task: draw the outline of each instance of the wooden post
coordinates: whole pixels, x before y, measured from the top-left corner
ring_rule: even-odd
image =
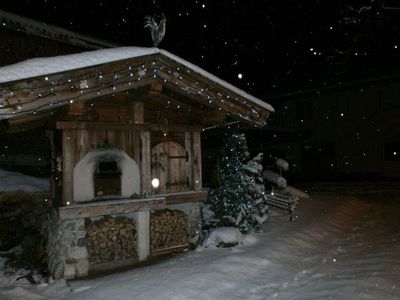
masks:
[[[134,102],[133,105],[133,120],[134,124],[140,124],[144,123],[144,106],[143,102]]]
[[[193,176],[194,190],[198,191],[202,189],[202,167],[201,162],[202,164],[201,151],[201,138],[200,133],[201,132],[197,131],[192,133],[193,145]]]
[[[150,164],[150,134],[148,131],[147,133],[143,132],[132,131],[133,139],[133,158],[136,162],[140,163],[141,175],[141,193],[143,194],[146,192],[151,192],[151,188],[149,185],[151,181],[151,174],[149,176],[146,169],[149,169],[150,174],[151,173]],[[144,106],[143,102],[134,101],[133,104],[133,120],[134,124],[143,124],[144,120]],[[149,142],[149,145],[145,144]],[[148,152],[148,157],[146,156]]]
[[[63,163],[62,161],[63,167],[63,190],[62,205],[67,205],[67,203],[72,204],[73,202],[73,179],[74,157],[75,136],[73,130],[64,130],[62,135],[63,141]]]
[[[132,133],[132,143],[133,155],[132,157],[139,165],[141,161],[141,148],[140,135],[139,131],[131,131]]]
[[[141,131],[140,134],[140,154],[141,159],[140,163],[141,185],[141,192],[142,194],[147,193],[151,193],[152,188],[151,185],[151,151],[150,146],[151,148],[150,136],[150,132],[148,131]]]
[[[202,176],[201,153],[201,137],[199,131],[195,131],[193,132],[185,132],[185,147],[188,152],[189,156],[187,164],[187,173],[189,177],[190,188],[197,191],[202,189]]]
[[[56,197],[56,179],[55,179],[57,171],[56,158],[56,148],[54,138],[55,140],[54,131],[52,130],[46,130],[46,136],[49,142],[50,150],[50,172],[51,176],[50,180],[51,188],[51,195],[50,195],[53,200],[53,202]]]
[[[187,131],[186,133],[185,131],[185,149],[188,155],[188,160],[187,158],[186,166],[188,181],[188,187],[190,190],[194,189],[194,184],[193,178],[194,180],[193,169],[193,141],[191,132]]]

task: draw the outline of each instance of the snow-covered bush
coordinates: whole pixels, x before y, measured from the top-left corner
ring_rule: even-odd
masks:
[[[287,180],[283,177],[276,173],[270,170],[266,170],[262,172],[262,178],[271,183],[279,189],[283,189],[286,188],[287,184]]]
[[[218,187],[210,191],[207,203],[209,208],[213,214],[208,213],[208,217],[204,220],[207,227],[230,226],[234,226],[244,233],[253,230],[259,230],[262,224],[267,220],[268,214],[268,210],[262,176],[261,153],[251,159],[248,151],[246,139],[243,133],[240,135],[235,133],[227,137],[224,142],[216,168],[216,176],[218,183]]]
[[[39,193],[28,193],[19,191],[17,192],[0,192],[0,251],[6,254],[7,261],[6,268],[17,269],[24,268],[30,270],[36,270],[40,272],[45,272],[46,270],[45,238],[42,232],[43,227],[47,219],[50,207],[45,194]]]
[[[284,171],[288,171],[289,169],[289,164],[286,160],[279,158],[275,161],[275,165],[278,169],[279,170]]]
[[[204,243],[205,248],[206,247],[232,247],[242,243],[243,241],[243,236],[239,229],[234,227],[219,227],[211,230]]]
[[[285,160],[281,158],[277,158],[275,162],[275,166],[280,174],[268,169],[262,172],[262,178],[264,179],[265,183],[269,183],[271,187],[271,192],[276,192],[282,194],[305,199],[309,198],[308,194],[298,189],[288,185],[286,179],[282,175],[282,171],[289,171],[289,163]]]

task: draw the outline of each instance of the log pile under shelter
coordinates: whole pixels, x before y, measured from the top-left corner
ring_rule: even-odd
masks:
[[[88,217],[86,220],[85,225],[87,233],[89,258],[90,263],[95,263],[108,262],[125,259],[131,259],[137,257],[136,250],[136,228],[135,221],[132,219],[124,217],[120,217],[114,218],[109,216],[105,216],[99,220],[91,221]]]
[[[186,214],[182,212],[173,210],[164,210],[156,211],[151,214],[150,229],[150,244],[151,250],[154,254],[163,250],[176,248],[177,250],[180,248],[186,248],[188,241],[188,218]]]

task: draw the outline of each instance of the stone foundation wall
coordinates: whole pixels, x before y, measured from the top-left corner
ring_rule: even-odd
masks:
[[[150,256],[185,249],[188,244],[196,248],[201,226],[201,215],[198,203],[187,203],[168,206],[169,209],[158,209],[152,212],[148,209],[116,215],[108,215],[99,217],[75,218],[69,214],[64,213],[59,215],[56,211],[52,212],[47,224],[48,236],[47,250],[49,271],[55,279],[61,278],[68,279],[78,278],[87,276],[91,268],[104,263],[118,261],[125,263],[126,260],[144,261]]]
[[[137,259],[137,240],[136,223],[133,219],[125,217],[118,217],[114,218],[110,216],[106,216],[99,219],[95,219],[85,218],[85,224],[88,242],[87,245],[89,256],[89,262],[94,263],[111,262],[111,261],[127,259]]]
[[[89,267],[86,233],[84,219],[59,220],[55,211],[50,216],[48,227],[48,241],[47,245],[48,261],[49,270],[55,279],[63,278],[70,279],[77,277],[84,277],[88,275]]]

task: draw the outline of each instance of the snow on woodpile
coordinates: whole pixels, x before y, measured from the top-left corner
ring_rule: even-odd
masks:
[[[49,179],[38,178],[26,175],[16,172],[8,171],[0,169],[0,192],[20,191],[29,192],[38,192],[49,191],[50,187],[50,183]]]

